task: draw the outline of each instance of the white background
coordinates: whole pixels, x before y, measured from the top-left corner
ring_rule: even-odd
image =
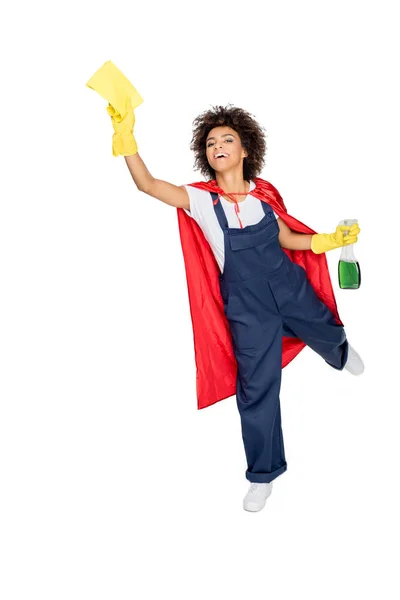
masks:
[[[347,2],[82,2],[62,5],[39,2],[8,6],[1,27],[2,82],[0,263],[1,371],[0,455],[1,599],[206,599],[239,598],[308,599],[399,598],[400,589],[394,570],[398,564],[399,508],[398,275],[399,163],[398,22],[394,15],[396,2]],[[290,214],[320,232],[331,233],[342,218],[358,218],[361,231],[355,251],[362,270],[360,290],[339,290],[337,276],[338,250],[326,254],[337,301],[349,340],[367,366],[361,378],[333,370],[307,346],[283,372],[281,406],[288,471],[276,479],[265,509],[255,515],[242,510],[242,500],[249,486],[235,396],[197,412],[193,344],[186,280],[175,209],[138,191],[122,158],[111,156],[112,128],[104,99],[84,84],[106,60],[112,60],[145,99],[136,112],[135,134],[141,156],[153,176],[179,185],[202,180],[189,147],[193,118],[211,106],[231,103],[249,111],[266,128],[268,149],[263,177],[278,187]]]

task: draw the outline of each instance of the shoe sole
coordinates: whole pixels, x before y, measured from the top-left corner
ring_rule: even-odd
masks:
[[[244,510],[248,512],[258,512],[264,508],[266,503],[265,501],[263,504],[263,505],[256,508],[253,508],[249,506],[243,506]]]

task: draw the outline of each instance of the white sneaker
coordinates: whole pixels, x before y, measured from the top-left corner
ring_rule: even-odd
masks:
[[[364,370],[364,363],[359,355],[349,343],[348,348],[348,357],[346,362],[344,368],[354,375],[360,375]]]
[[[243,501],[243,508],[248,511],[255,512],[260,510],[265,507],[266,500],[272,492],[272,482],[268,483],[258,483],[252,482],[248,491]]]

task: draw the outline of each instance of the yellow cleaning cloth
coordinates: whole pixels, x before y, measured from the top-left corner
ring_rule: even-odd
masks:
[[[126,116],[128,103],[125,101],[130,98],[131,109],[134,109],[144,101],[138,92],[130,82],[116,66],[109,60],[99,69],[93,75],[86,84],[89,88],[93,89],[100,94],[103,98],[109,102],[113,110],[109,114],[118,120],[122,120]]]

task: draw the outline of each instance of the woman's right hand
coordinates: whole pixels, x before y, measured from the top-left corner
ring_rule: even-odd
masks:
[[[117,156],[121,155],[128,156],[138,153],[137,143],[133,134],[133,130],[135,122],[135,116],[131,104],[130,98],[127,97],[126,105],[127,111],[124,117],[122,119],[120,114],[115,110],[111,104],[108,105],[107,110],[108,113],[111,117],[112,124],[114,131],[112,142],[113,155]]]

